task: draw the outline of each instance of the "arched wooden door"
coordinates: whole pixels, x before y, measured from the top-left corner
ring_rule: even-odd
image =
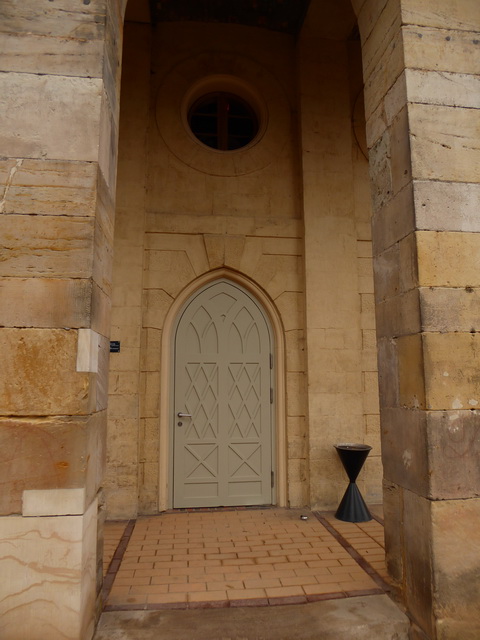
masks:
[[[194,295],[182,313],[175,334],[174,357],[173,480],[173,506],[177,508],[273,504],[273,369],[272,337],[269,324],[259,304],[240,286],[225,279],[208,285]]]

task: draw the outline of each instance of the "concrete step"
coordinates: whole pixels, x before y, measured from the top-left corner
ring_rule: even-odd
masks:
[[[323,601],[308,604],[262,607],[235,607],[223,609],[207,609],[103,612],[93,640],[408,640],[409,620],[385,594]]]

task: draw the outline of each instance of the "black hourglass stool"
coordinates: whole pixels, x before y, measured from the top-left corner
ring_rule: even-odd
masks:
[[[348,522],[363,522],[371,520],[372,517],[355,482],[358,475],[372,447],[368,445],[358,444],[350,444],[346,443],[334,445],[338,453],[350,481],[335,515],[337,519]]]

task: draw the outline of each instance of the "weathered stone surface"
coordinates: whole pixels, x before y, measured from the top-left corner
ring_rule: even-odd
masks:
[[[145,278],[145,288],[150,289],[156,289],[163,288],[170,296],[175,296],[191,281],[195,278],[195,273],[188,255],[185,250],[171,251],[149,251],[146,255],[146,265],[148,269],[148,273]]]
[[[83,515],[86,507],[84,488],[55,488],[51,489],[27,489],[23,491],[22,506],[22,515],[30,517],[45,516]]]
[[[91,315],[91,328],[100,334],[109,337],[111,328],[110,318],[111,302],[109,296],[94,283],[92,289],[92,301],[91,306],[92,310]]]
[[[99,334],[90,329],[79,329],[77,333],[77,348],[76,371],[81,372],[98,372],[98,353],[100,338]]]
[[[98,173],[96,210],[93,249],[93,267],[92,274],[94,280],[98,285],[106,294],[110,294],[112,281],[113,249],[114,217],[114,207],[113,198],[104,180],[100,170]]]
[[[140,418],[151,418],[159,416],[160,386],[160,372],[146,372],[141,374],[140,384],[143,392],[142,391],[140,406]]]
[[[478,462],[480,454],[480,433],[479,429],[480,417],[479,409],[436,412],[427,412],[429,481],[430,486],[429,495],[434,499],[462,499],[480,496],[480,466]]]
[[[381,135],[382,135],[386,128],[390,126],[397,115],[405,106],[407,102],[406,72],[404,70],[398,77],[385,95],[383,100],[375,109],[367,121],[366,126],[367,145],[370,149]]]
[[[98,354],[98,368],[95,383],[95,411],[101,411],[107,409],[108,399],[108,379],[110,356],[110,342],[109,337],[100,335],[99,337]]]
[[[423,319],[419,297],[418,289],[414,289],[405,293],[385,300],[380,302],[376,305],[376,324],[378,337],[393,338],[404,335],[417,333],[421,330]]]
[[[428,0],[402,0],[402,17],[405,23],[450,29],[454,29],[471,31],[477,29],[480,19],[479,6],[476,0],[457,0],[453,3],[449,0],[436,0],[435,6]]]
[[[288,364],[287,366],[289,371],[301,371],[305,370],[305,347],[306,349],[304,334],[303,330],[293,330],[286,333],[285,337],[286,347],[286,356]]]
[[[64,640],[90,640],[94,631],[95,623],[97,524],[97,500],[95,499],[84,515],[44,517],[30,517],[8,516],[0,518],[0,570],[4,579],[0,586],[0,629],[2,636],[11,640],[43,640],[48,637]]]
[[[105,90],[102,90],[99,124],[98,157],[99,168],[108,186],[112,191],[112,195],[115,192],[117,167],[118,150],[117,146],[118,134],[118,115],[114,110]]]
[[[415,212],[412,186],[411,183],[407,185],[393,198],[377,209],[373,217],[372,243],[374,256],[377,256],[397,242],[414,231],[415,227]]]
[[[303,282],[301,281],[302,265],[302,261],[297,257],[293,256],[271,255],[263,255],[259,260],[255,268],[250,267],[244,269],[244,272],[268,291],[271,297],[275,300],[286,292],[291,293],[303,292]],[[242,256],[242,263],[245,264],[246,260]]]
[[[223,235],[202,234],[194,235],[179,233],[174,234],[160,233],[145,233],[145,247],[147,251],[161,251],[165,252],[178,251],[187,252],[189,260],[196,275],[200,275],[208,271],[209,265],[207,257],[209,244],[211,238],[223,239],[224,243],[227,237]]]
[[[341,638],[360,640],[394,640],[406,640],[408,636],[409,620],[386,595],[381,594],[310,603],[305,605],[300,604],[275,607],[234,607],[223,609],[176,611],[124,611],[103,613],[96,635],[94,640],[110,640],[114,638],[121,640],[154,640],[159,635],[165,640],[174,640],[188,636],[191,629],[195,629],[196,640],[217,640],[237,637],[240,629],[244,640],[258,638],[260,629],[264,640],[285,639],[295,637],[299,640],[337,640]]]
[[[392,87],[404,68],[402,40],[402,34],[400,28],[388,43],[382,56],[377,64],[372,70],[368,76],[365,76],[365,115],[367,123],[377,107],[380,104],[388,90]]]
[[[63,278],[88,278],[92,276],[93,262],[93,248],[94,222],[92,218],[50,216],[2,215],[0,221],[3,243],[0,254],[3,275],[18,277],[41,276],[48,277],[57,276]]]
[[[381,504],[383,497],[382,487],[379,485],[378,478],[383,476],[383,466],[380,451],[380,446],[376,449],[374,440],[366,439],[366,443],[373,445],[372,453],[369,455],[365,464],[365,470],[363,476],[361,474],[359,479],[362,495],[367,495],[369,504]]]
[[[243,256],[244,247],[247,239],[243,236],[232,236],[225,239],[224,260],[224,265],[229,268],[239,270],[240,262]]]
[[[363,43],[370,34],[372,30],[376,25],[387,3],[387,0],[351,0],[351,3],[357,16]]]
[[[480,366],[480,350],[479,346],[480,334],[460,333],[448,333],[444,334],[428,333],[423,336],[423,344],[427,409],[446,411],[464,409],[476,409],[480,404],[480,381],[478,373]]]
[[[410,126],[409,122],[410,114],[406,106],[398,112],[393,121],[391,127],[391,150],[390,148],[393,195],[395,195],[408,185],[412,176],[412,165],[409,135]]]
[[[117,395],[111,395],[109,399],[109,416],[113,419],[135,419],[139,418],[139,397],[134,394],[129,395],[127,394],[119,394]]]
[[[480,179],[480,146],[478,142],[480,118],[480,111],[476,109],[459,108],[420,104],[410,104],[408,110],[409,114],[412,172],[414,179],[428,179],[459,182],[478,183]]]
[[[422,314],[422,327],[424,331],[447,333],[452,332],[480,332],[480,290],[469,287],[461,288],[443,288],[422,287],[419,291]]]
[[[411,491],[403,490],[403,517],[402,521],[403,529],[403,550],[405,561],[405,592],[406,606],[416,621],[428,637],[433,637],[433,601],[434,597],[432,586],[434,579],[434,570],[432,566],[432,537],[431,502]]]
[[[76,372],[77,332],[73,330],[47,329],[5,329],[0,329],[0,346],[3,356],[4,363],[0,373],[0,415],[49,415],[56,414],[65,415],[88,414],[94,409],[95,403],[94,380],[95,374]]]
[[[1,278],[0,283],[0,325],[4,327],[16,327],[77,328],[90,326],[90,318],[92,302],[92,283],[90,279],[31,278]]]
[[[385,478],[397,485],[425,496],[429,495],[429,461],[427,453],[427,445],[426,417],[424,412],[401,408],[396,409],[382,409],[381,418],[382,449]]]
[[[480,218],[478,214],[480,207],[480,184],[431,181],[414,181],[415,220],[417,228],[423,230],[480,232]]]
[[[416,69],[405,69],[407,95],[410,102],[459,107],[480,108],[480,77],[468,74],[453,73],[442,71],[428,71]]]
[[[96,161],[98,157],[99,131],[102,84],[101,79],[58,76],[52,76],[21,73],[1,73],[0,78],[0,108],[4,115],[0,124],[0,143],[3,155],[13,157],[44,158],[66,160]],[[32,104],[38,105],[32,109]]]
[[[0,419],[0,443],[1,447],[0,482],[0,513],[4,515],[22,513],[22,494],[25,489],[86,488],[85,501],[88,506],[97,492],[103,477],[105,454],[106,413],[101,413],[84,417],[8,418]]]
[[[402,32],[405,56],[405,67],[410,68],[466,74],[477,74],[480,62],[480,45],[478,41],[478,32],[433,28],[421,26],[407,26],[402,27]]]
[[[385,476],[389,481],[429,499],[464,499],[480,496],[480,470],[478,466],[478,457],[480,450],[480,441],[478,437],[478,411],[425,412],[402,408],[382,410],[382,447]]]
[[[478,605],[478,598],[480,591],[480,570],[478,533],[480,526],[480,498],[467,500],[442,500],[431,504],[433,546],[434,581],[435,589],[434,611],[437,618],[436,623],[437,637],[441,640],[459,639],[475,640],[480,630],[480,613]]]
[[[425,357],[423,351],[422,336],[418,334],[414,335],[399,337],[396,341],[396,345],[398,361],[399,399],[399,405],[414,409],[419,408],[425,408],[425,402],[431,401],[427,394],[426,400],[426,389],[431,371],[427,367],[424,362]],[[435,351],[431,355],[436,356]]]
[[[374,214],[388,203],[392,196],[393,189],[390,162],[390,132],[386,130],[370,150],[369,155],[369,167],[372,184],[372,205]]]
[[[105,4],[106,10],[105,27],[103,43],[104,45],[103,68],[103,79],[105,90],[115,123],[118,132],[119,103],[120,89],[121,67],[123,36],[123,23],[118,0],[106,0]],[[112,146],[112,150],[116,152],[117,146],[116,141]]]
[[[138,509],[138,496],[139,464],[138,460],[139,442],[139,432],[138,405],[134,418],[126,417],[125,413],[121,413],[116,417],[109,416],[108,432],[107,468],[104,483],[105,490],[108,497],[107,506],[107,513],[116,518],[126,518],[135,517]],[[138,403],[138,394],[129,397]],[[130,370],[138,370],[138,364]],[[112,399],[110,395],[109,407]]]
[[[224,256],[225,243],[223,236],[205,235],[204,238],[205,248],[208,260],[209,270],[221,267],[225,265]]]
[[[95,212],[95,206],[97,167],[95,163],[85,162],[46,160],[38,160],[26,158],[13,159],[0,159],[0,180],[4,188],[0,205],[0,211],[4,213],[85,216],[93,216]]]
[[[146,219],[146,233],[171,233],[188,234],[204,233],[223,234],[240,234],[248,236],[255,235],[265,237],[302,237],[302,222],[297,219],[287,219],[262,216],[257,216],[237,218],[233,216],[210,215],[206,216],[187,215],[182,213],[173,215],[147,212]]]
[[[385,537],[385,542],[386,562],[389,574],[398,585],[402,585],[404,577],[403,531],[403,527],[398,524],[403,522],[403,489],[385,477],[383,484],[384,533]]]
[[[364,77],[368,77],[372,71],[381,61],[395,36],[400,29],[401,25],[401,17],[400,2],[375,2],[377,6],[373,8],[373,3],[369,1],[370,15],[370,22],[369,27],[373,26],[371,21],[375,20],[374,26],[369,38],[365,40],[362,49],[362,61]],[[367,6],[362,11],[362,16],[359,20],[359,27],[365,36],[365,30],[366,14]],[[379,5],[383,7],[379,12]],[[374,14],[373,11],[378,12]]]
[[[375,296],[376,302],[381,302],[388,299],[407,292],[414,288],[418,281],[417,273],[415,236],[410,234],[377,257],[374,263],[375,285]]]
[[[440,287],[478,287],[480,283],[480,233],[467,233],[420,231],[415,234],[418,257],[418,278],[420,286]]]
[[[44,36],[75,38],[85,40],[103,37],[103,32],[105,21],[106,5],[105,0],[92,0],[87,4],[79,4],[74,0],[62,0],[53,4],[42,6],[33,0],[27,0],[19,7],[15,0],[5,0],[2,4],[0,11],[1,32],[26,34],[33,33]],[[61,11],[61,21],[59,17],[59,11]]]
[[[162,331],[157,329],[145,328],[142,331],[141,366],[141,371],[159,371],[161,366],[161,347]]]
[[[0,62],[0,70],[28,73],[38,73],[71,76],[94,77],[101,77],[103,70],[103,42],[98,39],[94,39],[59,37],[47,37],[43,35],[25,32],[20,36],[16,33],[10,33],[0,32],[0,48],[3,52]],[[57,23],[63,22],[57,19]],[[0,12],[0,22],[2,17]]]

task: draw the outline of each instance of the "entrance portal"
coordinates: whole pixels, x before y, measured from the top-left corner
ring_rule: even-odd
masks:
[[[174,353],[173,454],[173,506],[177,508],[272,504],[274,500],[273,463],[273,346],[272,334],[267,318],[257,302],[240,285],[221,279],[206,286],[194,295],[181,314],[175,335]]]

